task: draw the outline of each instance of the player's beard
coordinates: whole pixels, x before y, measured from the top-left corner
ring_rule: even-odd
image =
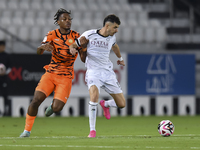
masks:
[[[70,30],[70,28],[66,28],[65,30]]]
[[[66,30],[70,30],[71,28],[71,24],[66,24],[65,29]]]
[[[71,27],[67,27],[63,29],[67,32],[70,32]]]
[[[110,36],[112,36],[116,33],[111,33]]]
[[[109,36],[113,36],[116,32],[112,32],[110,29],[109,34]]]

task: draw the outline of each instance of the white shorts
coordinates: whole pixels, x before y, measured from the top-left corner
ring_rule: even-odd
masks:
[[[88,90],[89,90],[92,85],[95,85],[98,89],[100,94],[100,88],[104,89],[107,93],[111,94],[115,94],[122,93],[122,90],[120,85],[113,70],[87,70],[85,78],[86,84],[87,82]]]

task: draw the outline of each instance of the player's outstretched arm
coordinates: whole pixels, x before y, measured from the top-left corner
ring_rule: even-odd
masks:
[[[119,47],[116,43],[115,45],[112,46],[112,49],[116,55],[119,59],[117,62],[118,66],[119,65],[125,66],[125,63],[121,55]]]

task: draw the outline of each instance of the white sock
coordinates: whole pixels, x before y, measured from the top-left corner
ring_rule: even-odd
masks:
[[[114,99],[109,100],[105,101],[105,102],[104,106],[107,107],[117,107],[116,103],[115,103]]]
[[[96,122],[97,107],[98,103],[92,102],[90,100],[89,105],[89,119],[90,131],[93,130],[97,131],[96,130],[95,128]]]

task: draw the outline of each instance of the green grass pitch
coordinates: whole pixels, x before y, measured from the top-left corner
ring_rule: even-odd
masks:
[[[109,120],[107,120],[103,117],[97,117],[97,123],[96,127],[97,133],[97,138],[87,138],[89,131],[88,117],[59,117],[41,118],[37,117],[34,124],[30,138],[19,138],[20,133],[23,131],[25,122],[25,117],[20,118],[4,117],[0,118],[0,150],[39,150],[109,150],[136,150],[134,149],[142,150],[146,149],[161,150],[172,149],[181,150],[200,149],[200,116],[161,116],[163,117],[152,116],[142,117],[129,116],[125,117],[113,117]],[[172,121],[175,126],[175,130],[173,135],[169,137],[163,137],[158,134],[157,127],[158,123],[162,120],[167,120],[167,119]]]

